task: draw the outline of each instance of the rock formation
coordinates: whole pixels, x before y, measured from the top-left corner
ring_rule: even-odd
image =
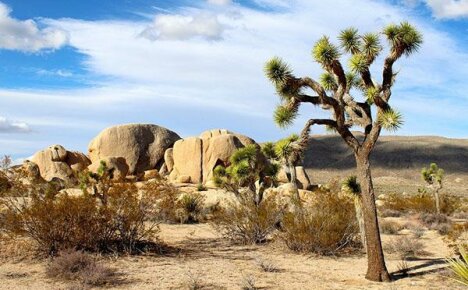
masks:
[[[230,132],[226,130],[217,129],[204,132],[198,137],[189,137],[175,142],[173,149],[169,149],[165,159],[167,168],[173,167],[170,171],[170,180],[183,183],[204,183],[211,180],[213,170],[216,166],[221,164],[227,166],[230,156],[238,149],[250,144],[256,144],[254,140],[246,136]]]
[[[160,169],[164,160],[164,154],[167,149],[173,146],[174,142],[181,139],[176,133],[160,126],[147,124],[129,124],[111,127],[104,130],[90,142],[88,149],[91,161],[95,163],[104,158],[111,157],[120,157],[124,158],[129,168],[127,174],[142,174],[145,170]]]
[[[38,166],[41,177],[47,181],[50,181],[55,178],[58,178],[62,180],[67,180],[72,176],[74,171],[80,171],[86,168],[91,162],[83,153],[67,151],[62,145],[54,145],[38,152],[32,157],[30,161]],[[28,169],[35,166],[32,164],[27,164]]]

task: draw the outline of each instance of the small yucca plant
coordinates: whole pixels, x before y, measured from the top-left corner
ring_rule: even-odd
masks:
[[[459,258],[451,258],[447,259],[447,261],[449,265],[449,267],[454,274],[455,276],[454,280],[466,286],[468,286],[468,254],[463,247],[459,247],[461,257]]]

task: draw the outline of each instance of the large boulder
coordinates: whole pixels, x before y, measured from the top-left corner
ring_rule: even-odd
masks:
[[[94,163],[106,157],[121,157],[125,159],[129,169],[129,174],[140,174],[147,170],[156,169],[162,166],[165,151],[181,138],[174,132],[160,126],[148,124],[128,124],[111,127],[104,130],[90,142],[88,150],[91,161]]]
[[[198,137],[191,137],[180,140],[176,142],[170,152],[167,152],[168,157],[166,161],[166,166],[169,160],[173,161],[173,167],[169,176],[170,180],[178,182],[190,180],[191,183],[204,183],[209,182],[212,178],[212,173],[214,168],[219,165],[228,166],[230,156],[238,149],[242,148],[250,144],[256,144],[254,140],[246,136],[238,134],[222,129],[217,129],[204,132]]]
[[[50,181],[56,178],[66,181],[73,175],[74,171],[80,171],[86,168],[90,163],[89,159],[82,153],[67,151],[62,145],[54,145],[38,152],[29,160],[38,166],[40,174],[45,181]],[[30,163],[28,166],[32,166]]]
[[[178,141],[174,144],[173,151],[173,158],[174,164],[173,169],[170,175],[170,179],[176,181],[180,180],[179,177],[184,176],[184,180],[187,181],[187,176],[190,177],[191,182],[196,183],[202,182],[203,174],[201,164],[202,166],[203,148],[202,139],[195,137],[190,137]]]

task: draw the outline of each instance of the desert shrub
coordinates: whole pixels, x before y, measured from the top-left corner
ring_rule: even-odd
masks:
[[[449,218],[445,215],[443,214],[438,214],[424,213],[419,216],[419,218],[424,225],[429,229],[438,231],[441,235],[446,235],[449,231],[451,227],[451,222]]]
[[[10,234],[29,237],[35,241],[41,250],[49,254],[55,254],[62,249],[72,248],[81,250],[98,251],[134,251],[137,241],[154,240],[158,227],[153,223],[145,225],[152,215],[151,204],[145,196],[139,198],[136,186],[129,184],[115,184],[104,197],[97,197],[86,194],[74,197],[63,194],[47,196],[34,194],[29,198],[21,200],[9,199],[5,204],[7,208],[4,212],[2,226],[4,231]]]
[[[427,252],[424,251],[424,244],[414,237],[404,236],[400,236],[402,237],[397,237],[386,243],[384,248],[388,253],[397,254],[401,259],[414,258],[419,255],[423,255]]]
[[[335,253],[346,248],[354,248],[361,244],[355,239],[359,234],[359,228],[355,217],[354,204],[352,199],[348,196],[339,194],[329,191],[319,191],[315,193],[314,200],[303,204],[291,211],[285,214],[282,225],[282,231],[279,235],[285,243],[291,250],[301,252],[312,252],[326,255]]]
[[[47,265],[46,270],[46,275],[51,278],[72,281],[78,281],[86,285],[93,286],[101,286],[111,284],[115,278],[116,272],[115,270],[97,262],[95,257],[79,251],[69,250],[65,250],[60,252],[58,256],[53,258]]]
[[[177,215],[181,223],[196,223],[202,220],[204,215],[203,209],[205,197],[199,194],[193,193],[186,193],[178,200],[177,204],[178,210],[177,208],[178,213]]]
[[[214,227],[226,238],[236,243],[247,244],[263,243],[267,241],[268,237],[275,231],[278,224],[281,220],[283,213],[283,209],[277,201],[275,195],[268,195],[258,206],[250,196],[241,196],[235,201],[227,201],[226,205],[222,206],[215,216],[213,223]]]
[[[464,222],[466,223],[454,223],[448,231],[446,237],[445,235],[444,240],[448,245],[451,248],[456,252],[461,248],[462,248],[466,251],[468,251],[468,222]]]
[[[383,209],[379,209],[379,215],[384,218],[387,217],[398,217],[402,216],[402,212],[401,211],[385,208],[381,208]]]
[[[385,200],[384,206],[384,210],[389,210],[402,212],[409,213],[436,213],[436,207],[433,195],[430,194],[422,190],[420,193],[412,195],[405,195],[394,193],[388,194]],[[446,194],[440,194],[440,205],[442,214],[450,215],[462,207],[465,201],[463,198],[452,195]]]
[[[389,234],[394,235],[404,228],[404,227],[397,222],[388,220],[381,220],[379,223],[380,227],[380,231],[384,234]]]

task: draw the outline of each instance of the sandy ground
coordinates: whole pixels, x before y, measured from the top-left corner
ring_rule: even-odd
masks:
[[[242,289],[247,280],[253,281],[257,289],[385,289],[389,290],[404,289],[464,289],[445,276],[449,274],[444,261],[449,251],[439,235],[432,231],[428,231],[421,237],[428,255],[407,262],[411,269],[409,278],[403,278],[391,283],[376,283],[365,280],[366,260],[365,255],[355,255],[351,257],[317,257],[293,253],[278,243],[256,246],[233,246],[221,239],[207,223],[197,225],[161,225],[161,239],[174,249],[162,256],[105,257],[105,262],[120,271],[116,284],[105,289],[190,289],[191,281],[195,280],[204,287],[198,289]],[[46,260],[34,259],[10,259],[1,261],[0,270],[0,289],[72,289],[73,284],[67,284],[48,279],[45,275]],[[397,271],[402,260],[395,256],[387,255],[387,262],[390,272]],[[276,272],[264,272],[259,265],[259,261],[273,264],[277,270]],[[384,243],[395,236],[383,235]]]

